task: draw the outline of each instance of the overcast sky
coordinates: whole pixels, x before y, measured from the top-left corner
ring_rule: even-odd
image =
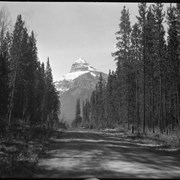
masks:
[[[82,57],[96,69],[103,72],[108,73],[109,69],[114,70],[116,69],[115,62],[111,54],[115,48],[116,43],[115,34],[118,30],[118,25],[120,21],[121,11],[124,5],[129,9],[131,22],[133,25],[136,21],[136,15],[138,15],[138,3],[109,3],[101,2],[103,3],[87,2],[16,2],[0,2],[0,7],[5,5],[9,11],[14,25],[18,14],[21,14],[26,23],[29,33],[32,29],[36,35],[39,61],[46,62],[48,56],[50,58],[50,62],[52,69],[54,82],[56,81],[69,72],[73,62],[80,57]],[[170,4],[165,4],[166,8]]]

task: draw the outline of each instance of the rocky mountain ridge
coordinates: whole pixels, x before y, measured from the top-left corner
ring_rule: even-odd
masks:
[[[70,72],[65,75],[57,82],[55,82],[55,85],[57,89],[60,93],[61,111],[60,119],[62,119],[70,123],[71,123],[75,116],[76,101],[78,97],[79,99],[80,97],[81,102],[87,98],[90,98],[90,96],[95,87],[99,80],[100,73],[102,73],[103,79],[107,81],[107,75],[104,73],[98,71],[93,67],[83,58],[79,58],[73,63],[71,67]]]

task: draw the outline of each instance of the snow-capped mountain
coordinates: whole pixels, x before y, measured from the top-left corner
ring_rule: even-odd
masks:
[[[76,72],[80,71],[78,72],[87,71],[96,71],[96,69],[89,65],[85,60],[85,58],[84,60],[81,56],[80,58],[76,60],[74,64],[73,64],[71,68],[70,73]]]
[[[98,71],[88,63],[85,59],[81,57],[74,62],[71,67],[70,72],[65,75],[57,82],[55,82],[55,85],[57,89],[60,93],[61,110],[61,114],[60,118],[65,120],[70,123],[71,123],[75,116],[76,101],[78,97],[79,98],[81,99],[81,102],[87,98],[90,98],[90,96],[92,92],[95,88],[96,84],[99,80],[100,72]],[[107,81],[107,75],[104,73],[102,73],[103,79]]]
[[[92,71],[96,71],[96,69],[91,66],[81,57],[75,61],[76,62],[72,64],[71,68],[69,73],[63,76],[60,80],[61,81],[65,80],[70,81],[74,80],[75,79],[79,76],[86,73],[91,72],[91,74],[95,76],[96,75],[92,73]]]

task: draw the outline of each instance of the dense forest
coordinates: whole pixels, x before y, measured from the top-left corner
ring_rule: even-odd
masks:
[[[37,52],[36,41],[35,36],[33,31],[29,34],[21,15],[18,15],[14,27],[13,31],[10,31],[10,19],[5,8],[2,8],[0,12],[0,135],[5,136],[7,132],[20,128],[30,128],[32,132],[36,128],[47,130],[50,129],[57,129],[59,125],[59,121],[58,114],[60,110],[60,106],[59,95],[57,91],[53,82],[52,71],[50,65],[49,58],[47,58],[46,66],[40,62],[37,56]]]
[[[117,42],[116,45],[117,51],[112,53],[117,67],[115,71],[109,71],[109,74],[107,82],[103,80],[101,75],[97,85],[90,98],[82,102],[82,117],[83,119],[81,125],[87,128],[114,128],[120,126],[133,132],[139,132],[146,133],[147,131],[165,133],[167,134],[179,129],[180,121],[180,49],[180,4],[178,3],[174,5],[170,4],[166,12],[163,11],[163,3],[153,3],[149,6],[145,3],[138,3],[138,11],[137,22],[131,25],[129,10],[124,6],[121,12],[119,27],[119,31],[115,33]],[[167,24],[167,33],[165,30],[164,24]]]
[[[36,170],[45,176],[47,170],[51,177],[62,177],[67,174],[66,171],[73,173],[73,177],[77,174],[82,176],[85,168],[86,171],[89,165],[84,163],[94,160],[90,165],[93,169],[96,162],[98,163],[100,171],[95,168],[94,174],[99,176],[98,172],[111,175],[119,173],[120,177],[126,177],[126,169],[132,169],[137,179],[138,172],[143,177],[141,173],[148,171],[158,173],[157,168],[161,171],[160,165],[166,164],[165,169],[161,173],[166,176],[165,172],[171,168],[176,170],[169,172],[172,173],[178,171],[179,166],[177,152],[176,156],[170,156],[169,151],[167,154],[153,153],[133,145],[119,137],[127,137],[125,133],[121,136],[121,132],[128,132],[132,138],[138,136],[144,137],[150,132],[160,140],[159,135],[170,137],[175,132],[180,132],[180,11],[180,3],[173,4],[169,3],[168,9],[164,12],[163,7],[163,3],[152,3],[149,5],[145,3],[138,3],[138,9],[137,22],[131,23],[129,10],[124,6],[121,12],[119,30],[115,33],[117,42],[116,45],[116,51],[111,53],[116,65],[116,71],[109,70],[108,79],[104,79],[100,72],[99,80],[89,99],[82,100],[77,98],[75,117],[71,125],[73,127],[93,129],[103,132],[106,130],[113,130],[119,127],[118,131],[120,136],[108,136],[93,134],[88,131],[81,132],[72,132],[65,134],[64,129],[70,128],[66,122],[59,120],[61,106],[59,93],[56,89],[53,79],[49,56],[45,64],[39,60],[34,31],[29,32],[25,22],[19,14],[13,27],[6,8],[0,8],[0,177],[33,177],[32,175]],[[44,158],[41,165],[46,170],[44,171],[37,169],[38,159]],[[84,159],[83,163],[77,163],[77,157]],[[179,148],[180,133],[176,138]],[[109,167],[113,165],[117,168],[113,171]],[[135,166],[127,167],[133,162]],[[64,132],[63,140],[59,140]],[[165,159],[161,164],[158,161]],[[125,152],[130,150],[130,155]],[[138,156],[140,151],[143,156]],[[69,166],[72,162],[74,166]],[[138,171],[134,170],[137,166]],[[150,177],[149,172],[146,176]],[[84,165],[83,171],[80,171]],[[110,156],[115,157],[109,159]]]

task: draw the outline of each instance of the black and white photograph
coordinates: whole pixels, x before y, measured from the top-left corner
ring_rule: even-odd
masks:
[[[180,3],[164,2],[87,2],[9,1],[0,1],[0,178],[47,178],[92,180],[113,179],[180,179]]]

